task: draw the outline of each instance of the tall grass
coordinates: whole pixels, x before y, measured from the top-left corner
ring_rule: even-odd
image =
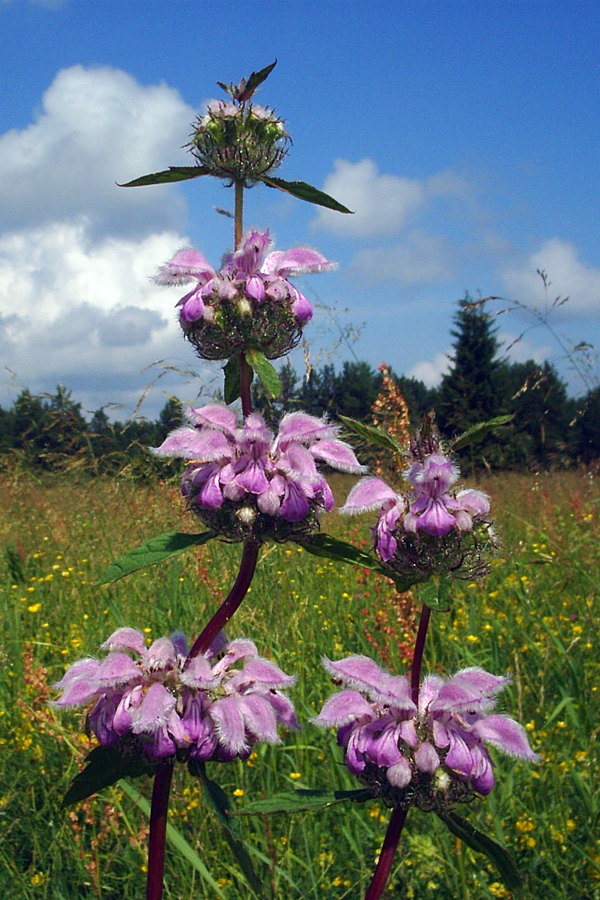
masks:
[[[61,799],[92,743],[82,730],[80,714],[58,716],[49,705],[51,686],[75,659],[94,654],[113,628],[126,624],[145,630],[149,640],[180,628],[193,637],[233,582],[240,549],[215,542],[101,589],[92,582],[119,553],[163,531],[195,529],[171,484],[152,483],[142,487],[118,480],[79,481],[57,478],[8,482],[0,486],[0,528],[4,559],[0,598],[0,739],[3,761],[0,794],[0,883],[4,895],[22,898],[133,898],[143,895],[148,780],[116,786],[72,809],[61,810]],[[466,816],[512,850],[525,876],[527,898],[600,898],[598,752],[600,657],[598,653],[600,544],[599,485],[584,472],[538,476],[501,475],[481,485],[492,495],[504,552],[483,584],[457,582],[453,610],[435,615],[426,650],[426,669],[451,673],[470,664],[513,676],[501,710],[522,721],[543,763],[532,768],[498,754],[495,789],[487,800],[471,804]],[[250,593],[230,626],[230,636],[252,636],[260,651],[299,676],[293,696],[299,718],[306,724],[332,690],[319,657],[366,653],[403,672],[415,628],[418,597],[398,598],[386,579],[322,561],[292,544],[264,547]],[[365,805],[342,804],[318,813],[238,817],[269,898],[359,898],[366,888],[385,830],[388,812],[375,801]],[[196,784],[183,767],[176,774],[165,885],[165,898],[219,897],[240,900],[251,894]],[[434,816],[411,811],[387,895],[400,898],[484,898],[509,896],[488,863],[451,837]],[[286,735],[281,746],[259,748],[246,763],[209,764],[207,773],[227,790],[238,813],[250,799],[297,787],[355,787],[333,738],[307,724],[301,733]],[[323,528],[357,542],[369,542],[368,523],[330,516]],[[338,479],[340,496],[349,485]]]

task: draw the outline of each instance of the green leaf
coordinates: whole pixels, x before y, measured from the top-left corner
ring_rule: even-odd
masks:
[[[514,861],[506,849],[481,832],[465,819],[453,812],[443,813],[438,813],[439,818],[444,822],[453,835],[459,838],[470,848],[487,856],[490,861],[495,865],[505,886],[519,898],[523,898],[523,880]]]
[[[221,900],[225,900],[225,895],[216,881],[212,876],[204,863],[193,848],[173,825],[168,822],[166,834],[167,839],[172,846],[198,871],[201,876]],[[151,809],[148,800],[133,786],[126,781],[122,781],[120,786],[123,790],[149,819]]]
[[[433,610],[449,610],[452,605],[451,580],[441,575],[439,576],[432,576],[429,581],[421,586],[419,593],[422,601]]]
[[[308,184],[302,181],[288,181],[278,178],[272,176],[262,175],[257,180],[261,181],[268,186],[288,193],[302,200],[340,212],[352,215],[352,211],[327,194]]]
[[[224,400],[227,405],[231,404],[240,397],[241,390],[240,381],[239,360],[237,355],[228,360],[223,368],[224,378]]]
[[[479,423],[470,428],[457,437],[450,445],[450,450],[455,451],[479,440],[491,431],[497,428],[507,424],[513,420],[514,415],[509,414],[499,416],[485,422]]]
[[[375,571],[394,581],[397,589],[400,593],[407,591],[419,579],[398,575],[383,565],[372,555],[368,554],[349,543],[335,538],[325,533],[318,533],[301,538],[297,542],[309,552],[317,556],[342,562]]]
[[[191,179],[211,174],[211,170],[208,167],[196,165],[197,166],[177,167],[171,167],[167,170],[143,176],[124,184],[117,184],[121,187],[132,187],[158,184],[173,183]]]
[[[241,838],[241,833],[238,822],[230,816],[231,801],[228,796],[218,783],[210,779],[206,774],[205,765],[201,762],[191,762],[189,766],[191,774],[197,776],[201,781],[205,795],[221,824],[223,834],[229,845],[233,855],[243,872],[247,880],[257,897],[261,898],[264,892],[262,883],[255,871],[246,845]]]
[[[257,374],[262,384],[266,394],[270,398],[276,399],[281,394],[281,383],[278,375],[273,365],[267,359],[263,353],[255,349],[249,349],[245,351],[245,357],[247,362]]]
[[[114,784],[124,777],[138,777],[144,774],[152,774],[154,767],[149,761],[143,758],[124,756],[121,750],[114,746],[109,747],[99,746],[90,752],[86,758],[87,765],[73,780],[61,804],[62,808],[75,804]]]
[[[265,815],[317,810],[350,800],[356,802],[363,802],[373,799],[372,792],[367,788],[351,790],[298,790],[291,792],[284,792],[271,797],[250,802],[242,810],[236,810],[235,815],[252,815],[261,814]]]
[[[374,426],[368,425],[352,418],[339,415],[340,420],[351,430],[370,441],[394,452],[403,457],[406,453],[403,449],[393,437],[386,432]]]
[[[181,533],[169,533],[155,537],[144,544],[127,552],[117,560],[110,564],[97,581],[96,585],[107,584],[142,568],[159,563],[171,556],[178,554],[194,546],[202,545],[215,536],[214,532],[209,531],[195,534]]]

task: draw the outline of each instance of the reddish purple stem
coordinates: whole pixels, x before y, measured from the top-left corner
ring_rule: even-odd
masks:
[[[146,900],[161,900],[163,891],[163,881],[165,857],[165,844],[169,798],[174,763],[170,760],[159,762],[154,778],[151,806],[148,852],[148,863]]]
[[[228,596],[208,623],[194,643],[188,657],[192,658],[206,651],[210,645],[231,618],[243,600],[250,586],[256,567],[260,546],[258,542],[248,540],[245,544],[237,578]]]
[[[413,702],[418,705],[420,682],[421,670],[425,644],[431,613],[431,608],[425,604],[423,604],[420,617],[413,658],[411,672],[411,694]]]
[[[392,812],[377,865],[366,895],[364,900],[379,900],[389,876],[396,851],[398,846],[408,810],[396,807]]]

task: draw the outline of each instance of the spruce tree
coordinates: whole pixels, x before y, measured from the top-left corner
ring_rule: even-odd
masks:
[[[491,418],[501,412],[503,404],[499,391],[501,363],[497,358],[499,346],[491,320],[486,314],[483,305],[474,305],[468,293],[459,302],[459,308],[454,319],[455,328],[450,332],[454,338],[451,370],[442,378],[438,407],[438,424],[448,436]]]

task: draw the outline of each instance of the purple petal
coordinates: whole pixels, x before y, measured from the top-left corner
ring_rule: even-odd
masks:
[[[223,495],[219,481],[219,470],[214,470],[212,463],[208,470],[212,470],[212,474],[201,485],[197,495],[197,500],[201,507],[208,509],[217,509],[223,504]],[[196,470],[199,474],[201,470]]]
[[[344,514],[356,514],[380,508],[385,501],[398,499],[397,493],[381,479],[374,477],[367,477],[358,482],[352,489],[340,512]]]
[[[395,787],[402,790],[402,789],[406,788],[412,779],[412,770],[409,762],[403,757],[399,762],[388,768],[386,775],[388,781]]]
[[[473,726],[471,733],[495,746],[504,752],[509,754],[526,758],[533,761],[540,758],[531,750],[525,729],[520,724],[509,718],[501,715],[488,715]]]
[[[178,457],[186,459],[207,462],[223,458],[233,458],[233,450],[226,436],[221,432],[208,429],[199,430],[188,426],[182,426],[169,434],[163,443],[157,448],[150,448],[153,455],[160,457]]]
[[[142,676],[141,671],[128,654],[120,652],[115,652],[108,655],[101,663],[96,672],[96,684],[103,689],[110,688],[116,689],[117,687],[141,680]]]
[[[181,308],[179,316],[180,322],[183,327],[191,325],[203,317],[206,307],[199,290],[195,290],[184,297],[179,302]]]
[[[354,474],[361,474],[366,471],[366,467],[361,465],[358,461],[352,448],[347,444],[339,440],[320,440],[312,445],[310,451],[314,457],[323,460],[332,467],[342,471]]]
[[[233,254],[225,268],[230,268],[238,274],[249,276],[258,273],[266,250],[271,242],[269,231],[261,232],[251,229],[244,235],[240,249]]]
[[[153,642],[146,652],[143,662],[143,669],[149,673],[154,673],[174,669],[176,662],[176,658],[175,649],[171,640],[166,637],[161,637]]]
[[[255,644],[250,640],[242,638],[238,638],[228,644],[226,652],[216,663],[213,667],[213,674],[220,678],[227,670],[231,666],[241,659],[249,658],[258,658],[258,652]]]
[[[218,686],[218,680],[214,675],[209,661],[203,656],[195,656],[187,662],[186,666],[181,675],[181,683],[191,688],[206,690]]]
[[[237,426],[237,420],[234,412],[227,407],[216,404],[211,404],[200,408],[190,407],[187,411],[187,416],[194,425],[201,426],[208,426],[224,432],[234,438]]]
[[[389,676],[387,672],[381,668],[371,659],[363,655],[354,655],[335,662],[325,657],[322,660],[324,666],[334,679],[359,690],[366,690],[370,695],[374,690],[377,695],[384,689],[385,683]]]
[[[155,283],[163,285],[176,285],[183,284],[195,278],[202,283],[214,276],[215,272],[201,253],[191,248],[187,248],[179,252],[167,263],[160,267],[153,279]]]
[[[319,252],[310,248],[296,247],[285,251],[275,251],[267,255],[262,267],[262,271],[267,274],[276,274],[284,277],[316,272],[329,271],[335,268],[336,264],[329,261]]]
[[[269,481],[265,475],[264,466],[264,462],[258,461],[256,462],[250,462],[244,471],[240,472],[235,478],[236,484],[244,488],[245,491],[256,494],[262,494],[269,486]]]
[[[418,748],[414,756],[414,760],[418,770],[426,773],[432,775],[440,765],[440,759],[433,745],[429,742],[423,742]]]
[[[316,725],[326,727],[338,727],[354,721],[362,717],[373,718],[374,713],[371,704],[356,690],[345,690],[335,694],[327,700],[318,716],[312,720]]]
[[[470,749],[463,738],[451,730],[450,735],[450,748],[445,758],[445,762],[448,767],[465,777],[469,777],[473,769],[473,760]]]
[[[274,663],[261,657],[249,660],[244,666],[241,674],[243,677],[243,683],[247,683],[256,682],[269,688],[281,688],[290,687],[294,684],[296,680],[294,676],[289,676],[285,673]]]
[[[248,298],[255,301],[260,304],[265,300],[265,287],[263,279],[258,274],[250,277],[246,280],[245,287],[245,293]]]
[[[374,740],[369,751],[369,757],[374,764],[379,766],[388,767],[399,763],[403,758],[398,746],[398,730],[396,725],[385,728],[377,739]],[[372,727],[376,725],[374,722]]]
[[[422,531],[435,537],[442,537],[449,533],[456,524],[456,520],[448,511],[442,499],[431,500],[426,511],[421,514],[417,519],[417,529]],[[414,513],[414,503],[411,507],[411,513]]]
[[[293,705],[286,695],[276,690],[271,690],[267,696],[269,702],[274,710],[278,720],[282,725],[289,729],[300,730],[301,727],[296,717]]]
[[[280,743],[277,732],[275,712],[267,699],[258,694],[248,694],[241,697],[238,702],[247,730],[255,740],[262,740],[272,743]]]
[[[287,414],[281,421],[276,444],[283,446],[292,441],[306,443],[311,443],[317,439],[335,437],[338,431],[337,427],[323,419],[301,412]]]
[[[486,515],[490,510],[490,504],[489,497],[485,494],[476,490],[463,490],[457,494],[456,499],[460,507],[473,516],[478,515]]]
[[[448,683],[456,683],[460,685],[465,689],[473,691],[474,695],[479,694],[483,697],[493,697],[507,685],[510,683],[510,678],[505,676],[497,676],[487,672],[479,667],[469,667],[458,672],[453,677],[449,679]]]
[[[141,703],[133,719],[132,732],[137,733],[151,733],[157,730],[166,728],[170,714],[175,708],[175,697],[161,684],[155,681],[144,695]]]
[[[301,487],[292,482],[287,482],[286,490],[279,512],[280,516],[287,521],[292,522],[298,522],[303,520],[310,511],[310,505]]]
[[[291,311],[300,324],[303,325],[310,321],[313,315],[313,310],[312,306],[306,297],[294,287],[290,285]]]
[[[225,697],[216,701],[209,707],[208,714],[214,723],[220,746],[233,755],[237,755],[244,752],[247,748],[247,744],[243,717],[237,701],[232,697]]]
[[[145,653],[146,647],[144,635],[139,630],[128,627],[121,627],[112,633],[106,641],[102,644],[102,648],[110,651],[123,650],[130,650],[141,656]]]

